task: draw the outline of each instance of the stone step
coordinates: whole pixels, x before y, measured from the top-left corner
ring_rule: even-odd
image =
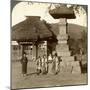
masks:
[[[73,66],[79,66],[80,65],[79,61],[74,61]]]
[[[61,62],[60,65],[60,73],[68,73],[77,74],[81,74],[81,70],[80,66],[79,61],[74,61],[70,62]]]
[[[73,63],[76,61],[68,62],[61,61],[60,64],[60,66],[66,67],[71,66],[73,66]]]
[[[58,56],[70,56],[71,55],[70,51],[63,52],[65,51],[59,51],[58,53],[57,51]]]
[[[60,73],[64,73],[69,72],[67,73],[72,73],[72,62],[61,62],[60,65]]]
[[[81,74],[81,70],[80,66],[79,61],[75,61],[72,65],[73,66],[72,70],[72,74]]]
[[[62,61],[63,62],[70,62],[74,61],[74,56],[63,56],[61,57]]]

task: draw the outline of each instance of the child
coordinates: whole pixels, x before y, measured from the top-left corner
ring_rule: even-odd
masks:
[[[43,55],[42,60],[42,74],[46,74],[48,70],[47,59],[46,55]]]
[[[26,55],[25,51],[21,60],[22,68],[22,72],[23,76],[26,76],[27,74],[27,66],[28,60],[26,56]]]
[[[41,68],[42,64],[40,56],[37,58],[37,74],[38,76],[41,72]]]

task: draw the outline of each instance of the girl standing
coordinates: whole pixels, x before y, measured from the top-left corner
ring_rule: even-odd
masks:
[[[25,51],[24,54],[21,60],[22,68],[22,72],[23,76],[26,76],[27,74],[27,66],[28,60],[26,56],[26,55]]]
[[[37,58],[37,74],[39,75],[41,72],[41,68],[42,64],[40,56]]]

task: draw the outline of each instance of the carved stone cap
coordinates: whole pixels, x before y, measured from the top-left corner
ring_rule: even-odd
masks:
[[[74,13],[73,8],[69,8],[65,6],[60,6],[62,7],[58,7],[49,11],[50,15],[54,18],[57,19],[61,18],[74,19],[75,18],[75,14]]]

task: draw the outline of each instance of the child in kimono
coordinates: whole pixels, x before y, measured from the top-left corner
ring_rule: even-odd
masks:
[[[41,73],[42,61],[41,63],[41,59],[40,55],[37,59],[37,74],[39,75]]]

